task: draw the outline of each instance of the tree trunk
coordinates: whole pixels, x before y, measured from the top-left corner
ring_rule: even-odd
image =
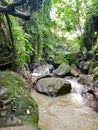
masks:
[[[7,27],[7,22],[3,14],[0,14],[0,67],[11,63],[12,61],[12,57],[14,56],[13,53],[13,48],[11,39],[9,29],[8,25]]]

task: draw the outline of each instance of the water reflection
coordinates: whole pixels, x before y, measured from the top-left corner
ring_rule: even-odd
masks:
[[[71,93],[63,96],[55,97],[50,97],[40,94],[35,91],[32,92],[33,97],[34,97],[37,102],[39,106],[39,115],[40,113],[39,125],[42,130],[98,130],[98,115],[92,109],[87,106],[84,100],[80,94],[83,87],[77,83],[77,81],[72,79],[70,81],[73,87],[73,89]]]

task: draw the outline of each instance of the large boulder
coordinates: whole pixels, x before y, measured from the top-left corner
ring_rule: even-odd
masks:
[[[56,96],[65,94],[70,92],[71,90],[71,84],[67,81],[65,79],[59,78],[44,78],[39,80],[38,80],[36,84],[36,88],[38,92],[49,95],[50,96]]]
[[[63,63],[53,72],[54,74],[55,75],[59,77],[63,77],[70,73],[71,69],[69,65],[64,63]]]
[[[33,99],[28,91],[28,88],[25,83],[24,79],[19,76],[18,74],[8,71],[0,71],[0,127],[10,126],[23,125],[29,125],[34,126],[32,125],[37,125],[38,121],[38,106],[34,99]]]

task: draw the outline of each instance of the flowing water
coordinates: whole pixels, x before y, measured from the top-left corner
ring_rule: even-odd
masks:
[[[73,88],[71,93],[61,96],[55,97],[51,97],[40,94],[35,91],[32,91],[32,94],[35,99],[37,102],[39,106],[39,126],[41,129],[42,130],[98,130],[98,114],[91,109],[91,108],[86,105],[86,103],[80,94],[83,88],[83,86],[79,84],[78,83],[75,79],[71,79],[69,80],[71,83]]]

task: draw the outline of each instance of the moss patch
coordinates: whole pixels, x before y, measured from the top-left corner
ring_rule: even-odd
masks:
[[[38,121],[38,106],[34,99],[33,99],[28,91],[28,87],[27,87],[25,82],[24,79],[17,74],[9,71],[0,71],[0,127],[8,126],[19,125],[37,125]]]

